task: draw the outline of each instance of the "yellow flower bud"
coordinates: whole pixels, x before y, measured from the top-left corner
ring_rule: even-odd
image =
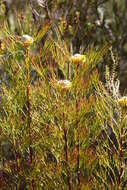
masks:
[[[5,45],[2,41],[1,39],[0,42],[0,50],[4,50],[5,49]]]
[[[73,35],[73,29],[71,25],[70,26],[69,24],[68,29],[71,35],[72,33]]]
[[[80,12],[78,11],[76,11],[76,16],[79,17],[80,16]]]

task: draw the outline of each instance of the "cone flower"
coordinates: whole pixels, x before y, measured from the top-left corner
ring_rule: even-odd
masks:
[[[77,65],[81,63],[85,63],[86,61],[86,56],[84,55],[79,54],[75,54],[71,57],[71,61],[73,65],[74,64]]]
[[[58,87],[56,88],[64,90],[68,90],[72,87],[72,83],[68,80],[56,80],[54,83],[55,87]]]
[[[32,45],[34,40],[33,39],[32,37],[26,34],[25,34],[21,36],[21,40],[24,46],[27,47],[31,46]]]
[[[127,107],[127,96],[123,96],[123,97],[118,99],[118,104],[122,107]]]

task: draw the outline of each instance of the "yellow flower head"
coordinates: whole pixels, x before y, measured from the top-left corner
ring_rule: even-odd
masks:
[[[4,50],[5,49],[5,45],[2,41],[1,39],[0,42],[0,50]]]
[[[32,45],[34,40],[33,39],[32,37],[26,34],[22,36],[21,39],[21,40],[25,47],[28,47]]]
[[[57,80],[59,81],[55,81],[55,83],[54,83],[57,88],[64,90],[68,90],[72,87],[72,83],[68,80]]]
[[[73,64],[77,64],[78,65],[80,63],[85,63],[86,61],[86,56],[84,55],[79,54],[75,54],[71,57],[71,61]]]
[[[118,104],[122,107],[127,107],[127,96],[123,96],[122,98],[118,99]]]

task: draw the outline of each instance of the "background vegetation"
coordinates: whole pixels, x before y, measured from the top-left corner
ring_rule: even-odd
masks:
[[[0,148],[0,189],[7,190],[15,189],[22,190],[26,189],[31,190],[58,190],[56,189],[83,190],[122,190],[127,189],[126,160],[126,112],[127,100],[125,95],[126,91],[126,62],[127,40],[126,34],[127,4],[125,0],[121,1],[117,0],[55,0],[33,0],[29,1],[19,0],[1,0],[0,3]],[[78,59],[72,55],[78,53]],[[80,57],[80,54],[86,55]]]

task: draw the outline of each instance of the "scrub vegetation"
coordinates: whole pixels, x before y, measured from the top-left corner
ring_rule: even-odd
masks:
[[[102,0],[45,0],[17,1],[1,0],[0,3],[0,189],[3,190],[127,190],[127,147],[126,143],[127,127],[127,107],[126,84],[126,62],[127,42],[126,33],[127,5],[126,1]]]

